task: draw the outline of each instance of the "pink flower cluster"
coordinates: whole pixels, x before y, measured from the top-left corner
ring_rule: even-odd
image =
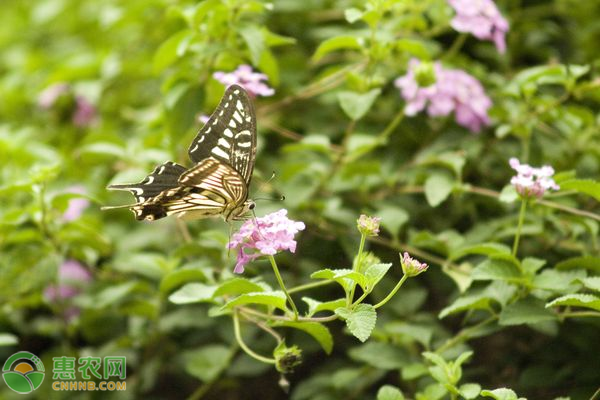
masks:
[[[38,105],[45,110],[51,110],[59,107],[59,112],[63,111],[70,119],[73,125],[79,127],[85,127],[90,126],[97,114],[96,107],[83,96],[74,94],[72,88],[69,84],[61,82],[51,85],[40,93],[38,97]]]
[[[446,116],[454,112],[457,123],[469,129],[473,132],[479,132],[483,126],[489,125],[490,121],[487,111],[492,105],[492,101],[486,94],[482,85],[476,78],[461,70],[443,68],[440,63],[436,63],[434,67],[437,82],[427,87],[420,87],[415,76],[415,69],[420,63],[417,59],[412,59],[409,64],[409,69],[406,75],[398,78],[394,82],[396,87],[401,90],[402,97],[406,100],[405,115],[413,116],[427,107],[427,111],[430,116]]]
[[[88,199],[84,198],[73,198],[69,200],[67,208],[64,213],[62,217],[63,220],[69,222],[78,219],[82,214],[84,210],[88,207],[90,203]],[[67,189],[67,193],[81,194],[81,195],[85,194],[85,189],[81,186],[73,186]]]
[[[360,233],[367,236],[378,236],[381,218],[379,217],[370,217],[362,213],[357,221],[357,227]]]
[[[71,298],[81,293],[83,287],[91,282],[92,278],[92,274],[81,264],[75,260],[65,260],[60,266],[58,272],[58,285],[49,285],[44,291],[44,296],[48,302],[53,303],[61,302]],[[80,310],[76,305],[65,304],[66,307],[63,310],[63,316],[68,320],[79,315]]]
[[[293,253],[296,251],[296,242],[294,239],[295,234],[305,229],[304,223],[291,220],[287,218],[287,210],[283,209],[260,218],[248,220],[242,225],[238,232],[233,235],[228,247],[230,249],[235,248],[239,248],[236,265],[234,271],[236,273],[243,273],[245,265],[251,261],[263,255],[273,255],[280,251],[288,250]]]
[[[417,260],[411,257],[408,252],[404,252],[401,258],[401,264],[404,274],[409,277],[413,277],[418,275],[423,272],[424,272],[428,269],[428,265]]]
[[[517,172],[517,175],[512,177],[510,182],[521,196],[527,198],[534,197],[541,198],[547,190],[559,190],[560,188],[555,182],[552,177],[555,171],[551,166],[547,165],[543,166],[540,168],[534,168],[527,164],[521,164],[517,158],[511,158],[509,161],[510,166]]]
[[[240,65],[235,71],[227,73],[228,72],[219,71],[214,73],[213,77],[227,87],[236,84],[240,85],[247,91],[250,96],[271,96],[275,93],[274,89],[270,87],[263,81],[269,80],[266,74],[254,72],[251,66],[247,65]]]
[[[508,22],[501,14],[495,4],[492,0],[447,0],[450,5],[455,11],[456,15],[451,21],[451,26],[457,31],[470,33],[481,40],[492,40],[500,53],[504,53],[506,49],[505,35],[509,28]]]

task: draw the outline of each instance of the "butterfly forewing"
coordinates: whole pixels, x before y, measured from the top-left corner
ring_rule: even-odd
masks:
[[[158,167],[139,184],[109,185],[110,189],[130,190],[136,198],[137,203],[128,207],[132,210],[138,220],[146,219],[151,220],[174,214],[183,218],[200,218],[221,215],[227,220],[240,219],[249,208],[247,203],[249,184],[252,176],[256,149],[256,125],[253,107],[247,94],[240,86],[232,85],[226,91],[219,105],[191,144],[188,152],[191,160],[197,164],[189,170],[182,166],[171,162],[165,163]]]
[[[211,157],[231,166],[243,179],[248,187],[252,176],[256,149],[256,125],[254,109],[246,91],[237,85],[232,85],[226,91],[220,103],[207,122],[199,132],[191,144],[188,152],[191,160],[197,163]]]

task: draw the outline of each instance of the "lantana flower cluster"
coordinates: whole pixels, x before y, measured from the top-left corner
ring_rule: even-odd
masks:
[[[74,93],[72,86],[67,83],[61,82],[52,85],[43,90],[39,95],[37,101],[39,107],[45,110],[56,110],[58,114],[66,116],[74,126],[83,128],[91,125],[97,115],[97,109],[86,97]]]
[[[243,273],[245,265],[257,258],[264,255],[274,255],[281,251],[288,250],[293,253],[295,252],[297,243],[294,239],[295,234],[305,229],[305,223],[291,220],[287,216],[287,210],[282,209],[278,211],[259,218],[247,220],[233,236],[228,246],[229,249],[238,248],[237,260],[234,273]]]
[[[492,105],[491,99],[487,96],[481,83],[474,77],[462,70],[445,68],[439,63],[435,63],[434,68],[436,78],[434,83],[425,87],[420,86],[415,75],[415,70],[420,64],[420,60],[412,59],[409,64],[409,69],[407,74],[395,80],[395,85],[401,92],[402,97],[406,100],[405,114],[411,116],[415,115],[426,108],[429,116],[446,116],[453,112],[457,123],[467,128],[473,132],[479,132],[483,127],[491,123],[487,112]]]
[[[248,93],[251,97],[260,96],[272,96],[276,91],[265,83],[268,79],[266,74],[254,72],[251,66],[247,65],[240,65],[235,71],[229,72],[218,71],[213,74],[213,77],[227,87],[236,84],[242,86]]]
[[[551,166],[547,165],[537,168],[531,166],[527,164],[521,164],[519,160],[513,157],[509,161],[510,166],[517,172],[517,175],[512,177],[510,182],[521,196],[527,198],[535,197],[540,198],[549,190],[559,190],[560,188],[553,179],[554,170]]]
[[[419,261],[411,257],[408,252],[404,252],[400,259],[403,273],[409,277],[413,277],[418,275],[424,272],[428,269],[428,264]]]
[[[69,200],[67,208],[62,216],[63,221],[69,222],[78,219],[89,206],[91,202],[85,198],[73,198]],[[67,189],[67,193],[81,194],[82,195],[86,193],[85,188],[81,186],[77,185],[71,187]]]
[[[501,53],[505,53],[506,47],[505,36],[509,28],[508,22],[501,14],[495,4],[492,0],[448,0],[449,5],[455,10],[456,15],[451,21],[451,26],[457,31],[470,33],[481,40],[488,40],[493,41],[497,49]]]
[[[357,221],[357,227],[360,233],[366,236],[378,236],[379,232],[379,228],[381,219],[380,217],[370,217],[362,213]]]
[[[81,293],[82,289],[92,281],[92,275],[89,270],[76,260],[68,259],[63,262],[59,267],[58,274],[58,285],[48,285],[44,291],[44,296],[48,302],[55,303],[69,299]],[[80,311],[78,307],[71,305],[64,310],[64,315],[68,320],[78,315]]]

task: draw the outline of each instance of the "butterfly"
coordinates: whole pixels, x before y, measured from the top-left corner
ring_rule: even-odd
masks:
[[[219,104],[206,123],[200,130],[188,149],[189,158],[196,164],[190,169],[170,161],[158,166],[141,182],[133,184],[114,184],[107,187],[112,190],[126,190],[131,192],[136,200],[136,204],[108,208],[128,208],[134,213],[136,220],[147,220],[151,221],[172,215],[185,219],[193,219],[222,216],[227,222],[247,219],[248,213],[255,208],[255,203],[247,198],[255,161],[256,147],[256,119],[254,109],[247,93],[241,86],[231,85],[225,92]]]

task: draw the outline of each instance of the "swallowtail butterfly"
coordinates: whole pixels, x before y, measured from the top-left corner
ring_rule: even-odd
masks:
[[[254,165],[256,149],[256,126],[254,109],[246,91],[238,85],[233,85],[228,88],[216,109],[191,143],[188,152],[190,158],[196,165],[189,169],[170,161],[159,166],[141,182],[134,184],[123,184],[109,185],[109,189],[130,191],[136,197],[136,204],[116,207],[127,207],[131,209],[137,220],[147,220],[152,221],[170,215],[175,215],[180,218],[189,219],[222,216],[226,221],[246,219],[248,212],[255,207],[255,203],[247,198]]]

